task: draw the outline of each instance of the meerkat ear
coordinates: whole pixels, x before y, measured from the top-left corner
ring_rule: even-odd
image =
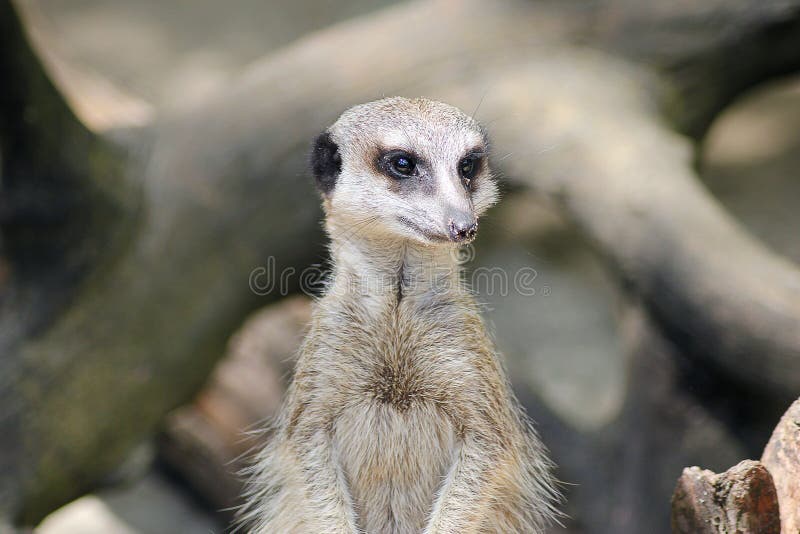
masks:
[[[331,193],[335,185],[341,171],[341,158],[338,145],[333,140],[329,132],[326,131],[317,136],[313,144],[311,156],[311,166],[315,179],[317,187],[323,194],[327,195]]]

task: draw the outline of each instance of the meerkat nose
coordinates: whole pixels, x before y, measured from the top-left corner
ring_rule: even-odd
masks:
[[[450,239],[455,242],[461,242],[471,240],[476,235],[477,229],[477,220],[473,215],[461,214],[455,218],[450,218],[448,226]]]

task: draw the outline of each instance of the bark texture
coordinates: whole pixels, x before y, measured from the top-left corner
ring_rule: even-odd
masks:
[[[672,498],[672,528],[674,533],[699,533],[736,532],[759,533],[792,533],[800,530],[800,399],[791,405],[776,427],[760,461],[744,460],[724,473],[718,474],[696,467],[686,468],[679,479]]]
[[[781,419],[764,451],[761,461],[772,474],[777,492],[778,500],[780,504],[782,532],[800,532],[800,400],[796,400]]]
[[[677,534],[713,534],[721,532],[743,532],[757,534],[780,534],[781,528],[777,495],[769,471],[759,462],[746,460],[720,475],[697,467],[685,468],[679,480],[672,500],[672,531]]]

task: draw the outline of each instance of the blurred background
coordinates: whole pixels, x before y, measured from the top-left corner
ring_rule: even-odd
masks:
[[[391,94],[421,95],[443,99],[477,115],[495,139],[493,159],[504,183],[504,199],[488,215],[467,268],[535,269],[535,295],[475,289],[516,390],[558,465],[567,495],[565,531],[577,533],[669,532],[670,497],[683,467],[695,465],[721,472],[745,458],[758,459],[780,417],[800,390],[800,76],[800,2],[714,1],[700,7],[678,2],[439,2],[138,0],[2,0],[2,143],[0,157],[0,532],[34,528],[43,534],[225,532],[242,485],[237,473],[265,437],[255,432],[279,404],[312,304],[293,278],[285,289],[257,295],[250,287],[252,272],[265,266],[283,271],[326,262],[317,197],[304,166],[308,141],[351,104]]]

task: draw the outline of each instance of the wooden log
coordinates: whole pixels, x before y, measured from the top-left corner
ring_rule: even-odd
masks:
[[[760,462],[745,460],[723,473],[718,474],[696,467],[686,468],[678,481],[672,501],[672,528],[674,534],[717,534],[721,532],[759,534],[780,534],[781,528],[777,494],[769,471]]]
[[[781,419],[775,430],[764,451],[761,461],[771,473],[777,491],[777,495],[780,506],[782,533],[800,533],[800,400],[796,400]]]

